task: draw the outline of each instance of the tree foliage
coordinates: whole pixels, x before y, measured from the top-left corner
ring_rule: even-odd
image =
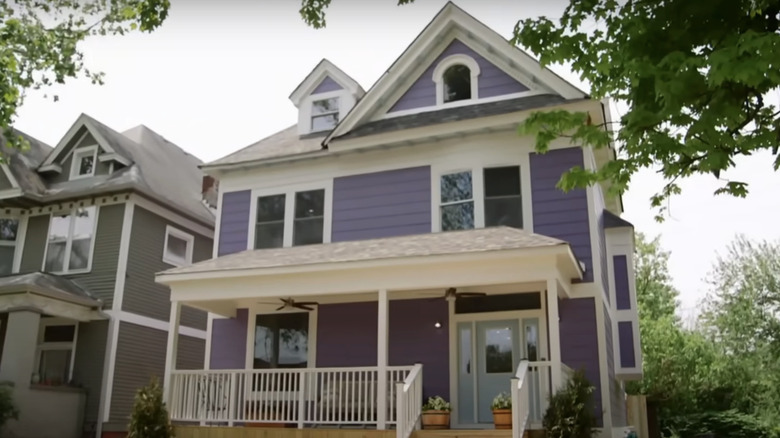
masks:
[[[635,245],[634,264],[637,298],[640,314],[643,320],[655,320],[665,317],[674,318],[678,300],[679,293],[672,284],[672,279],[668,269],[668,265],[670,253],[662,248],[660,244],[660,235],[650,241],[641,233],[637,233],[635,237]]]
[[[643,0],[571,0],[559,19],[543,17],[520,20],[515,26],[512,42],[528,49],[539,57],[542,64],[566,64],[590,86],[590,96],[595,99],[610,98],[628,110],[610,125],[593,123],[586,113],[560,110],[534,112],[521,125],[521,133],[536,135],[536,150],[545,152],[553,139],[567,137],[576,145],[603,148],[615,141],[621,151],[616,159],[593,171],[577,167],[564,174],[558,184],[564,190],[590,185],[598,181],[611,181],[610,191],[624,193],[633,174],[644,168],[658,169],[666,182],[651,199],[659,220],[663,220],[668,198],[680,192],[679,180],[699,173],[720,179],[721,185],[716,192],[745,197],[748,191],[747,182],[721,179],[721,174],[734,166],[736,158],[766,151],[773,153],[773,169],[780,169],[780,111],[769,99],[780,87],[780,0],[651,1]],[[317,28],[325,26],[324,11],[331,0],[302,0],[301,15],[306,22]],[[399,5],[413,0],[400,0]]]
[[[120,35],[132,30],[149,32],[161,25],[167,16],[169,7],[169,0],[12,0],[0,2],[0,132],[15,145],[20,145],[24,141],[10,130],[17,112],[23,103],[27,92],[84,75],[94,83],[102,84],[104,75],[86,68],[79,44],[87,38],[96,35]]]
[[[546,436],[550,438],[591,438],[596,431],[597,421],[595,414],[593,393],[596,389],[586,377],[584,371],[579,370],[567,381],[566,385],[550,397],[549,403],[543,417],[543,426],[546,432]]]
[[[6,423],[11,420],[18,419],[19,411],[13,400],[13,387],[4,383],[0,383],[0,436],[2,436],[2,430]]]
[[[170,423],[167,409],[163,400],[162,390],[157,380],[153,378],[149,385],[138,390],[135,396],[134,404],[130,423],[128,427],[128,438],[171,438],[175,436],[173,428]]]

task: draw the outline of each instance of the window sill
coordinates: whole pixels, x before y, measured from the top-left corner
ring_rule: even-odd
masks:
[[[82,179],[90,178],[95,176],[93,171],[93,173],[91,174],[75,175],[71,175],[69,179],[70,181]]]
[[[81,269],[77,270],[61,271],[57,272],[53,271],[46,271],[44,267],[43,273],[44,272],[55,275],[64,276],[71,275],[86,274],[91,272],[91,268]]]
[[[81,393],[85,392],[85,388],[73,386],[63,385],[56,385],[34,384],[30,384],[30,389],[33,390],[41,391],[62,392]]]

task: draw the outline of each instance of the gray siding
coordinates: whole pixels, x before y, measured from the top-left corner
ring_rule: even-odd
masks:
[[[341,86],[328,76],[327,75],[313,91],[311,95],[322,93],[339,90],[343,89]]]
[[[249,216],[250,212],[251,194],[250,190],[224,193],[222,197],[220,228],[218,255],[219,256],[246,250],[250,220]]]
[[[442,59],[454,54],[464,54],[473,58],[480,67],[480,74],[478,78],[478,88],[479,98],[485,98],[527,91],[527,87],[520,83],[459,40],[454,40],[432,63],[419,77],[394,105],[389,112],[432,106],[436,105],[436,85],[433,80],[433,71]]]
[[[174,267],[162,261],[166,226],[170,225],[188,233],[188,230],[136,205],[133,214],[133,221],[128,258],[127,274],[122,305],[122,310],[166,321],[170,318],[170,291],[168,287],[155,282],[155,273]],[[205,312],[183,307],[180,324],[201,329],[206,329],[206,316]],[[195,246],[193,252],[193,261],[195,262],[211,258],[211,240],[192,232],[195,238]]]
[[[152,377],[156,377],[161,385],[163,382],[167,341],[167,333],[162,331],[125,322],[120,322],[114,372],[114,378],[111,397],[110,417],[109,423],[127,424],[132,408],[135,392],[140,388],[148,384]]]
[[[98,415],[104,364],[104,359],[108,328],[108,321],[95,321],[79,324],[75,360],[73,370],[73,378],[76,383],[83,386],[86,390],[85,423],[88,429],[97,422]]]
[[[89,273],[65,276],[76,281],[104,302],[104,308],[110,308],[112,304],[114,291],[125,204],[115,204],[99,207],[97,230],[95,235],[94,252],[92,258],[92,269]],[[50,217],[46,215],[30,217],[24,247],[20,272],[25,273],[33,272],[42,270]]]
[[[561,355],[563,363],[575,370],[584,370],[586,377],[595,387],[594,398],[595,404],[594,408],[599,426],[603,424],[600,368],[595,300],[591,298],[583,298],[581,299],[567,299],[559,301]]]
[[[344,241],[427,233],[431,233],[431,187],[430,166],[418,167],[342,177],[334,179],[332,237],[332,241]]]
[[[204,368],[205,346],[205,340],[187,336],[179,335],[178,344],[176,369],[185,370],[196,370]]]
[[[627,257],[624,255],[613,256],[613,267],[614,271],[613,276],[615,286],[616,298],[616,305],[618,310],[626,310],[631,308],[630,290],[628,276],[628,272]]]
[[[566,193],[555,187],[563,173],[575,166],[583,166],[583,157],[581,148],[576,147],[549,151],[545,154],[531,153],[530,158],[534,232],[567,241],[571,245],[576,257],[586,265],[585,281],[593,281],[593,269],[587,198],[585,190],[577,188]]]
[[[635,347],[633,341],[633,331],[634,329],[632,321],[618,321],[619,350],[620,363],[622,367],[628,368],[632,368],[637,366],[635,358]]]
[[[49,215],[29,216],[28,224],[20,267],[20,273],[28,273],[42,270],[43,260],[47,239],[49,220]]]

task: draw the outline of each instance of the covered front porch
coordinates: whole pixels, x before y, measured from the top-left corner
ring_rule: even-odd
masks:
[[[173,298],[165,386],[172,421],[203,426],[282,426],[302,428],[340,428],[395,429],[397,436],[407,438],[419,425],[422,404],[427,397],[441,395],[452,403],[451,427],[471,430],[493,428],[490,401],[501,392],[512,395],[515,433],[538,426],[550,392],[561,385],[567,371],[560,358],[558,335],[558,300],[570,296],[571,279],[581,277],[580,267],[567,244],[520,230],[496,229],[269,250],[250,251],[162,273],[157,280],[171,286]],[[178,370],[173,366],[181,305],[199,308],[227,318],[213,320],[208,370]],[[362,249],[361,244],[381,253],[382,257],[328,261]],[[305,257],[323,261],[303,263],[295,259],[306,249]],[[440,239],[448,242],[447,251],[436,251]],[[475,239],[488,247],[468,246]],[[417,255],[410,249],[418,248],[426,253]],[[488,237],[498,242],[492,249]]]

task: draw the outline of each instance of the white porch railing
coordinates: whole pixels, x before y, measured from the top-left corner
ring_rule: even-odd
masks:
[[[396,432],[396,438],[409,438],[413,432],[418,426],[418,422],[422,413],[422,405],[423,377],[421,364],[416,364],[403,382],[395,384],[396,388],[397,417]]]
[[[529,421],[531,400],[529,397],[530,392],[529,387],[529,362],[524,360],[518,366],[515,376],[511,381],[512,417],[512,434],[513,438],[522,438]]]
[[[397,420],[396,403],[396,383],[403,382],[414,368],[412,365],[387,367],[388,378],[387,394],[378,394],[378,367],[340,368],[275,369],[267,370],[218,370],[172,371],[168,408],[172,421],[216,423],[293,423],[301,427],[307,424],[377,424],[379,419],[377,410],[379,397],[386,397],[386,424],[395,424]]]

